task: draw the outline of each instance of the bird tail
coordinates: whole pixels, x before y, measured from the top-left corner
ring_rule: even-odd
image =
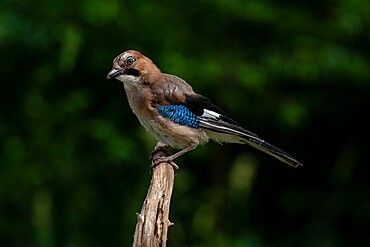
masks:
[[[267,142],[262,139],[255,134],[237,125],[228,123],[228,122],[217,120],[208,119],[200,119],[199,126],[208,131],[209,138],[219,142],[225,142],[246,144],[251,146],[274,157],[287,164],[294,167],[303,166],[300,162],[282,150]]]

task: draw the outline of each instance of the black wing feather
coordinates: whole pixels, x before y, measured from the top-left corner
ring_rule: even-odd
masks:
[[[216,133],[223,134],[228,134],[232,136],[239,136],[243,140],[242,142],[262,151],[294,167],[296,167],[302,164],[294,158],[287,153],[273,145],[265,141],[252,132],[247,130],[243,128],[235,121],[226,115],[226,113],[216,106],[207,98],[201,95],[197,94],[187,95],[183,104],[185,106],[192,112],[199,117],[200,122],[199,123],[200,127]],[[205,109],[220,114],[217,118],[210,118],[202,116]]]
[[[204,111],[204,109],[210,110],[217,113],[221,114],[220,119],[228,123],[233,124],[239,126],[239,125],[236,121],[231,118],[222,110],[211,102],[211,100],[201,95],[197,94],[192,94],[194,95],[187,95],[185,99],[184,105],[189,108],[192,112],[198,116],[199,116],[203,115]]]

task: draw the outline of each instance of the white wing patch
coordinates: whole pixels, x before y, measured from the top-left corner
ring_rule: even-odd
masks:
[[[221,114],[205,109],[203,111],[205,112],[200,116],[203,118],[213,119],[217,120],[221,118],[220,117]]]

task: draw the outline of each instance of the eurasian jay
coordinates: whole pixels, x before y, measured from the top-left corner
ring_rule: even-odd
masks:
[[[160,149],[167,150],[170,148],[180,149],[180,151],[168,156],[162,156],[152,161],[152,167],[164,162],[166,162],[178,168],[173,160],[194,149],[200,144],[206,143],[210,139],[218,142],[247,144],[272,156],[294,167],[296,167],[302,164],[294,158],[285,152],[260,138],[255,134],[243,128],[235,121],[226,115],[221,109],[216,106],[207,98],[194,92],[191,86],[182,79],[174,75],[162,73],[158,67],[148,58],[137,51],[133,50],[128,50],[117,56],[113,61],[113,66],[107,76],[108,79],[115,78],[123,82],[124,87],[128,100],[130,106],[142,125],[158,140],[155,151]]]

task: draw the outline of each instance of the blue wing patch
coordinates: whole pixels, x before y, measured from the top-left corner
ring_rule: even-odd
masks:
[[[171,120],[172,121],[181,125],[187,126],[193,128],[199,128],[199,121],[196,115],[192,112],[186,107],[182,105],[161,105],[157,107],[158,112],[164,117]]]

